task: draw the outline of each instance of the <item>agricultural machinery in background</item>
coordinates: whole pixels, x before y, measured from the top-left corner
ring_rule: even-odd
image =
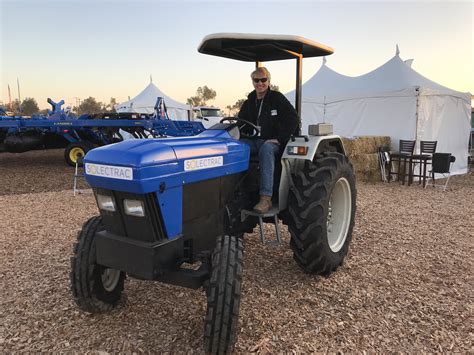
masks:
[[[258,163],[250,158],[248,145],[239,140],[248,130],[241,130],[242,126],[252,126],[256,135],[259,128],[237,118],[226,118],[220,123],[194,136],[171,138],[127,141],[91,150],[84,158],[86,179],[93,189],[100,214],[87,220],[78,236],[71,261],[71,290],[76,303],[82,310],[93,313],[112,310],[120,301],[126,276],[195,288],[204,287],[207,297],[207,313],[204,324],[204,348],[208,353],[227,353],[233,350],[237,330],[243,267],[243,238],[245,233],[252,232],[259,218],[274,223],[281,221],[288,226],[291,237],[290,246],[297,264],[307,273],[329,275],[341,265],[347,253],[352,236],[356,203],[355,177],[340,138],[332,133],[329,125],[311,125],[305,135],[296,131],[282,152],[281,161],[275,175],[274,218],[247,213],[258,200]],[[296,58],[296,110],[301,113],[301,75],[303,57],[331,55],[333,49],[297,36],[237,34],[217,34],[204,37],[198,52],[249,62],[271,61]]]
[[[205,129],[200,122],[180,121],[174,121],[169,119],[164,101],[161,97],[157,97],[154,114],[128,113],[110,113],[88,114],[77,117],[67,110],[62,109],[63,99],[58,103],[48,99],[52,107],[48,116],[35,115],[30,118],[19,116],[0,116],[0,152],[21,153],[32,150],[42,149],[65,148],[64,156],[67,164],[74,166],[87,152],[95,147],[102,146],[122,141],[128,138],[143,138],[196,135]]]

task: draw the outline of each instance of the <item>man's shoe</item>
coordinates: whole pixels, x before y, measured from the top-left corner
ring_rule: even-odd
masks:
[[[255,205],[253,209],[257,212],[262,214],[268,212],[272,207],[272,203],[271,196],[260,195],[260,201]]]

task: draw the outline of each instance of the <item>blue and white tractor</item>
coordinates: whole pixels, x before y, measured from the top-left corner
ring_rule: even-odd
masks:
[[[252,215],[243,218],[244,212],[251,210],[258,200],[258,162],[250,157],[248,145],[239,140],[251,123],[235,118],[228,118],[195,136],[125,141],[90,150],[84,158],[86,179],[93,189],[100,214],[88,220],[79,233],[71,261],[71,289],[76,303],[82,310],[93,313],[112,310],[121,300],[126,276],[163,282],[190,288],[204,288],[207,296],[207,313],[204,323],[204,349],[210,353],[226,353],[232,351],[236,338],[241,291],[244,234],[252,231],[262,216]],[[276,170],[274,202],[277,219],[262,219],[276,224],[280,220],[287,225],[291,236],[290,246],[297,264],[307,273],[328,275],[341,265],[347,253],[352,236],[356,206],[356,190],[353,169],[346,155],[340,137],[333,135],[329,125],[313,125],[304,136],[297,130],[283,150],[279,166]],[[303,57],[325,56],[334,52],[331,48],[297,36],[238,34],[216,34],[205,37],[198,50],[203,53],[259,64],[264,61],[296,59],[297,80],[295,105],[299,115],[301,111],[301,78]],[[251,136],[258,135],[257,126]]]

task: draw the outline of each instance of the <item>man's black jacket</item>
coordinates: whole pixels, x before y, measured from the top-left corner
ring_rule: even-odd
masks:
[[[260,138],[265,140],[270,139],[277,139],[281,146],[285,146],[291,135],[296,131],[298,124],[297,114],[294,108],[284,95],[279,92],[268,89],[263,101],[260,116],[258,117],[259,108],[257,101],[255,90],[250,93],[247,99],[242,106],[238,115],[239,118],[249,121],[261,127]]]

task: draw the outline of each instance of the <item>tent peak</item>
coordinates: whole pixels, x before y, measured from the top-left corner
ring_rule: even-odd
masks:
[[[323,58],[323,65],[326,65],[327,60],[325,55]]]
[[[400,52],[398,44],[396,44],[396,56],[399,56]]]
[[[414,59],[406,59],[408,60],[404,60],[404,63],[411,68],[412,66],[412,62],[413,64]]]

